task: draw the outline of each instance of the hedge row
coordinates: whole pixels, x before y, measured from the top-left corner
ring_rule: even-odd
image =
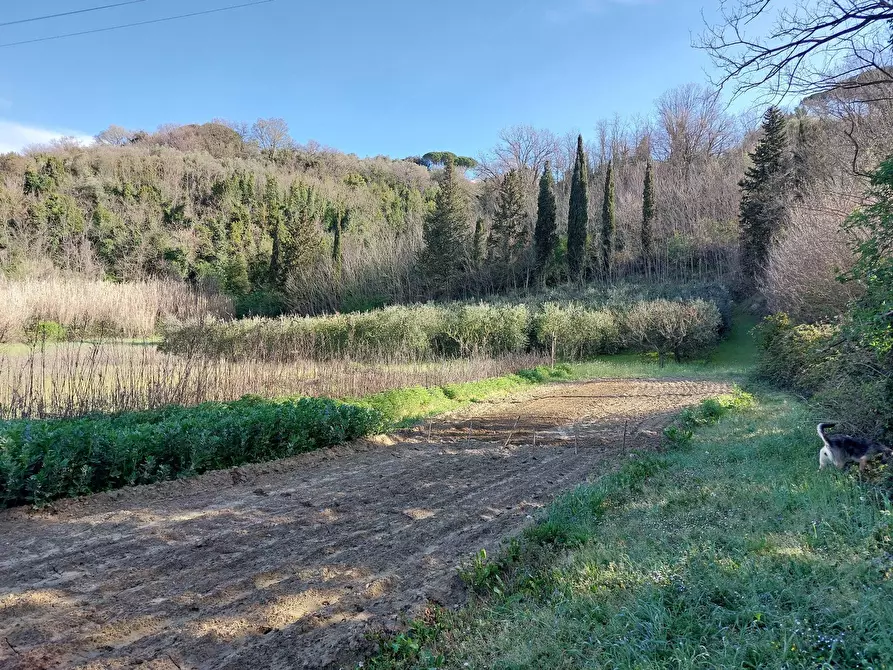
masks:
[[[374,361],[469,356],[495,357],[534,350],[550,352],[557,358],[571,360],[626,350],[643,350],[683,357],[702,353],[717,341],[722,319],[716,304],[701,299],[683,300],[640,300],[621,306],[595,308],[574,302],[565,303],[551,302],[532,308],[527,305],[420,305],[392,307],[371,312],[310,317],[259,318],[230,321],[198,321],[167,326],[161,348],[172,353],[246,360],[349,359]]]

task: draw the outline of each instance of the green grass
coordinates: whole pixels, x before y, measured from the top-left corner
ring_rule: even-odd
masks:
[[[377,410],[393,422],[393,428],[410,425],[426,417],[454,410],[473,402],[480,402],[516,393],[539,384],[578,378],[575,365],[561,364],[554,367],[540,367],[510,375],[477,381],[451,384],[439,387],[395,389],[353,400],[356,404]]]
[[[661,368],[656,355],[638,354],[621,354],[598,357],[591,361],[579,363],[565,363],[551,367],[542,367],[496,378],[431,388],[395,389],[352,401],[379,410],[396,422],[398,426],[409,425],[425,417],[457,409],[470,402],[479,402],[518,392],[535,385],[544,383],[602,378],[671,378],[744,380],[756,357],[756,345],[751,333],[758,320],[742,310],[735,310],[734,315],[734,327],[727,337],[705,359],[678,363],[670,360]]]
[[[727,374],[727,370],[707,362],[672,364],[662,367],[647,357],[615,356],[580,364],[542,367],[496,378],[431,388],[397,389],[337,404],[325,399],[280,398],[272,400],[250,399],[228,403],[208,403],[195,407],[174,407],[157,411],[88,416],[75,419],[0,421],[0,505],[41,504],[57,498],[194,475],[211,470],[276,459],[361,436],[409,425],[427,416],[456,409],[466,404],[501,397],[549,382],[599,377],[714,376]]]
[[[415,624],[396,647],[392,644],[365,667],[421,667],[518,669],[527,668],[893,668],[893,508],[887,498],[852,475],[818,470],[812,417],[807,407],[785,395],[767,394],[754,403],[744,395],[711,402],[679,418],[668,453],[638,458],[593,485],[581,486],[558,499],[537,522],[493,559],[480,555],[467,565],[462,575],[478,595],[460,612],[440,612],[435,621]]]

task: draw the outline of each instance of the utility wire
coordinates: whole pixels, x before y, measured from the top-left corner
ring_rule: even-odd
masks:
[[[141,3],[147,0],[130,0],[128,1],[96,7],[70,11],[66,12],[29,18],[1,23],[0,27],[10,26],[74,15],[99,11],[112,8]]]
[[[206,15],[271,3],[276,0],[256,0],[258,1],[229,6],[208,10],[144,21],[76,32],[45,37],[15,42],[0,44],[0,48],[4,48],[61,39],[66,38],[99,33],[165,22]]]

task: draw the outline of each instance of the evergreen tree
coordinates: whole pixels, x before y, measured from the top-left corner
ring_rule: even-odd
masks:
[[[228,234],[229,260],[225,269],[225,281],[227,290],[233,294],[239,296],[247,294],[251,289],[245,252],[245,222],[247,218],[247,208],[239,204],[232,213]]]
[[[643,194],[643,211],[641,235],[642,253],[646,263],[651,263],[653,248],[652,230],[655,212],[654,176],[652,163],[649,159],[646,166]]]
[[[461,272],[468,224],[468,215],[466,198],[455,172],[454,162],[448,158],[442,175],[440,188],[435,201],[435,208],[426,221],[423,232],[425,245],[421,260],[428,278],[445,293],[450,293]]]
[[[815,164],[820,162],[817,158],[817,144],[816,131],[809,119],[802,111],[798,110],[797,117],[797,126],[796,143],[792,152],[791,173],[793,196],[796,200],[802,202],[816,180],[815,169]]]
[[[491,233],[491,243],[493,247],[492,257],[506,265],[511,265],[517,258],[518,252],[526,246],[527,240],[527,232],[525,223],[524,198],[522,178],[517,170],[511,169],[502,179],[497,196],[497,203]]]
[[[332,246],[332,265],[333,271],[336,281],[340,282],[343,270],[343,259],[342,236],[349,224],[350,214],[350,210],[344,207],[331,206],[327,213],[329,228],[333,235]]]
[[[475,269],[479,269],[482,267],[486,254],[487,241],[483,218],[478,218],[475,225],[472,243],[472,261]]]
[[[615,189],[613,171],[613,162],[609,159],[607,166],[603,204],[601,240],[601,268],[603,277],[609,277],[613,267],[614,241],[616,228],[615,215]]]
[[[264,218],[265,226],[272,239],[272,249],[270,263],[270,282],[277,286],[282,286],[284,282],[284,270],[282,254],[282,238],[284,234],[282,227],[282,206],[277,180],[273,177],[268,177],[265,186],[263,208],[264,206]]]
[[[773,106],[765,114],[762,126],[763,136],[750,156],[752,163],[740,184],[742,195],[740,207],[740,241],[742,260],[742,269],[748,279],[752,280],[757,277],[767,258],[771,241],[781,227],[785,207],[787,148],[785,118],[781,110]]]
[[[579,135],[576,156],[572,179],[568,218],[568,270],[572,280],[578,279],[582,276],[588,238],[589,213],[588,208],[588,166],[583,144],[583,137]]]
[[[536,253],[535,266],[535,274],[538,279],[545,280],[549,264],[553,256],[558,243],[557,224],[557,207],[555,191],[555,185],[550,163],[547,160],[540,182],[537,218],[534,235],[534,241]]]
[[[319,225],[326,211],[326,204],[315,189],[296,180],[290,185],[284,209],[284,234],[281,239],[282,257],[287,273],[305,274],[321,257],[323,242]]]

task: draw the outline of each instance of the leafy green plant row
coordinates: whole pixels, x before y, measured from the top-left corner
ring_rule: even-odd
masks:
[[[349,358],[367,360],[423,359],[441,357],[510,355],[532,350],[549,352],[554,360],[573,360],[625,350],[657,352],[661,359],[672,354],[677,360],[704,352],[718,340],[722,316],[714,303],[700,299],[680,300],[657,299],[636,301],[620,306],[589,307],[577,302],[550,302],[534,307],[523,304],[436,305],[432,304],[392,307],[372,312],[315,317],[221,321],[209,320],[167,325],[161,349],[172,353],[240,359],[272,359],[276,360]]]
[[[322,398],[287,398],[271,400],[250,396],[231,403],[206,403],[193,407],[172,407],[161,410],[57,420],[19,420],[0,422],[0,507],[44,503],[56,499],[191,476],[213,470],[278,459],[337,444],[363,436],[380,433],[433,413],[453,409],[468,402],[515,391],[531,385],[568,377],[572,373],[567,365],[525,371],[503,377],[442,387],[393,390],[348,403]]]
[[[190,476],[212,470],[286,457],[381,431],[388,421],[376,410],[319,398],[270,400],[248,397],[229,403],[207,403],[191,408],[174,407],[157,411],[45,421],[23,420],[0,422],[0,506],[45,503],[53,499]]]

